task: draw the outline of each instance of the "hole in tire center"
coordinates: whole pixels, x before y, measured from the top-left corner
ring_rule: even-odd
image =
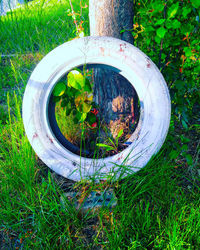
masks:
[[[83,66],[66,73],[55,85],[51,95],[48,110],[49,122],[55,136],[62,145],[74,153],[89,158],[102,158],[114,155],[120,152],[130,145],[129,139],[135,130],[139,121],[140,111],[140,103],[136,91],[129,81],[119,74],[119,70],[110,66],[93,64],[88,66]]]

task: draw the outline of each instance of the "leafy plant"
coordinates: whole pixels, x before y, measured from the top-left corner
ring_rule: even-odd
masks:
[[[97,116],[96,118],[97,113],[94,112],[95,103],[93,102],[92,85],[86,73],[82,74],[79,69],[71,70],[67,75],[67,82],[65,79],[57,83],[53,91],[54,102],[61,101],[61,107],[66,109],[66,116],[68,116],[72,113],[74,118],[73,119],[75,123],[81,123],[85,122],[92,128],[97,121]]]
[[[123,129],[121,129],[118,133],[117,137],[116,137],[115,141],[113,140],[109,137],[108,138],[108,143],[110,144],[97,143],[96,146],[99,147],[103,148],[107,151],[114,151],[116,154],[118,151],[119,143],[119,139],[123,134]]]
[[[187,130],[191,121],[191,117],[193,120],[193,111],[198,106],[199,94],[198,88],[200,65],[200,57],[199,52],[200,48],[199,37],[199,18],[200,14],[199,9],[200,5],[200,1],[196,0],[189,1],[159,0],[146,0],[142,1],[137,1],[137,6],[135,3],[135,12],[133,30],[134,44],[151,57],[151,58],[159,68],[168,84],[172,101],[172,107],[173,117],[176,121],[181,123],[182,127]]]

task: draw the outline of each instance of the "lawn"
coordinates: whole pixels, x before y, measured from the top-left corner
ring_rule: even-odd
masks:
[[[48,1],[33,1],[20,8],[0,17],[0,34],[1,48],[0,69],[1,73],[0,94],[0,230],[0,245],[2,249],[100,249],[104,248],[109,249],[198,249],[200,245],[200,192],[199,139],[200,131],[198,123],[198,110],[196,105],[185,129],[173,113],[167,138],[160,152],[142,169],[135,174],[130,175],[123,179],[115,180],[109,178],[105,181],[96,182],[92,180],[88,182],[83,180],[77,183],[63,178],[55,174],[43,164],[32,149],[24,131],[21,110],[22,98],[27,81],[32,71],[36,65],[46,54],[59,45],[76,37],[76,29],[69,2],[52,0]],[[114,189],[118,201],[116,206],[112,209],[105,207],[83,213],[67,200],[63,203],[61,199],[64,192],[74,190],[81,192],[83,196],[87,195],[93,190],[101,191],[109,188]],[[89,34],[88,7],[82,9],[81,15],[76,16],[78,22],[83,21],[82,25],[85,35]],[[75,12],[80,13],[80,1],[72,0]],[[84,8],[87,1],[81,1]]]

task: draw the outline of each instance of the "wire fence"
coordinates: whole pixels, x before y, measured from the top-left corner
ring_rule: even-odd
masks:
[[[77,36],[77,32],[84,32],[84,36],[89,34],[88,7],[87,1],[71,0],[73,1],[65,0],[38,0],[27,2],[21,4],[16,0],[0,0],[1,11],[0,20],[0,69],[1,73],[0,88],[0,103],[6,103],[6,96],[8,91],[10,92],[18,90],[23,96],[24,88],[31,73],[37,64],[45,55],[56,47],[68,41],[73,39]]]
[[[1,54],[23,53],[27,51],[31,52],[38,51],[45,54],[59,45],[75,37],[77,33],[77,28],[82,28],[87,36],[88,33],[88,8],[84,6],[86,8],[80,8],[80,1],[72,1],[74,9],[72,13],[72,5],[70,6],[69,0],[63,0],[59,1],[55,0],[43,1],[34,1],[16,5],[16,0],[11,0],[11,2],[7,3],[9,10],[7,8],[7,14],[0,17],[0,28],[1,50]],[[7,1],[2,0],[1,5],[4,6]],[[13,10],[12,6],[16,6]]]

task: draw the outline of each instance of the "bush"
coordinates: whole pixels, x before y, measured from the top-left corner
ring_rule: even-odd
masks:
[[[189,1],[159,0],[145,0],[136,2],[135,3],[135,13],[133,30],[134,44],[147,54],[157,65],[162,73],[169,87],[172,101],[172,111],[176,120],[182,122],[182,126],[187,129],[193,117],[195,107],[198,103],[199,95],[198,88],[199,82],[200,62],[199,51],[200,47],[199,42],[199,18],[200,12],[198,8],[200,7],[200,2],[196,0]]]

